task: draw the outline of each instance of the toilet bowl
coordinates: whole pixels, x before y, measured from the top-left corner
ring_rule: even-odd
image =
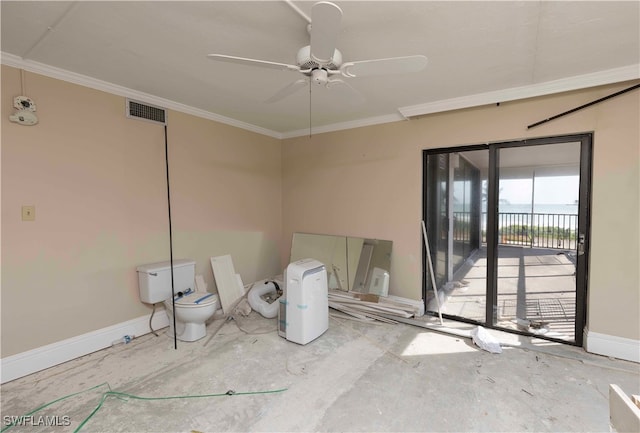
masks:
[[[181,341],[190,342],[196,341],[206,336],[206,321],[213,316],[219,305],[218,295],[205,292],[192,292],[175,300],[175,320],[176,338]],[[172,309],[174,304],[169,300],[165,300],[164,303],[169,320],[170,326],[169,333],[172,338],[174,334],[174,327]]]
[[[173,260],[173,270],[170,262],[161,262],[142,265],[137,268],[139,284],[140,300],[145,303],[154,304],[163,302],[169,319],[170,327],[170,337],[174,337],[174,321],[173,308],[175,303],[175,337],[180,340],[188,342],[199,340],[206,335],[206,320],[212,317],[219,305],[218,295],[194,290],[195,286],[195,261],[186,259]]]

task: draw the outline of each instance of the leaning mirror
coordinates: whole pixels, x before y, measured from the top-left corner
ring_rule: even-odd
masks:
[[[294,233],[292,243],[290,262],[306,258],[313,258],[323,263],[327,270],[329,289],[336,289],[346,291],[356,291],[362,293],[368,293],[386,296],[388,292],[392,245],[392,241],[332,235],[301,233]]]

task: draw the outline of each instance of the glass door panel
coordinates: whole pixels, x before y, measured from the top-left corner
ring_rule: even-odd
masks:
[[[449,204],[449,154],[427,155],[426,164],[427,168],[425,173],[427,189],[425,197],[428,211],[425,221],[430,247],[432,264],[437,288],[442,287],[447,281],[448,276],[449,254],[448,208]],[[429,290],[433,298],[433,288],[429,285]]]
[[[497,259],[496,270],[497,278],[495,326],[570,342],[575,342],[576,304],[576,270],[581,142],[561,143],[498,148]]]
[[[442,313],[475,322],[484,323],[486,306],[486,271],[487,267],[486,248],[482,243],[483,233],[486,227],[486,214],[483,210],[486,202],[482,185],[487,176],[488,150],[432,153],[425,156],[425,224],[430,245],[431,256],[426,259],[432,261]],[[427,311],[438,312],[434,292],[429,278],[426,283]]]

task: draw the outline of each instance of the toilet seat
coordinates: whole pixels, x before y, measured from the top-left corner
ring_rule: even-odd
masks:
[[[206,292],[193,292],[175,300],[175,306],[183,308],[195,308],[212,305],[218,302],[218,295]]]

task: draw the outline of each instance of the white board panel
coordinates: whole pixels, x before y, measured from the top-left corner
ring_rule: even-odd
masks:
[[[210,258],[212,268],[222,308],[225,315],[229,314],[238,301],[244,294],[244,288],[236,275],[231,256],[228,255]]]

